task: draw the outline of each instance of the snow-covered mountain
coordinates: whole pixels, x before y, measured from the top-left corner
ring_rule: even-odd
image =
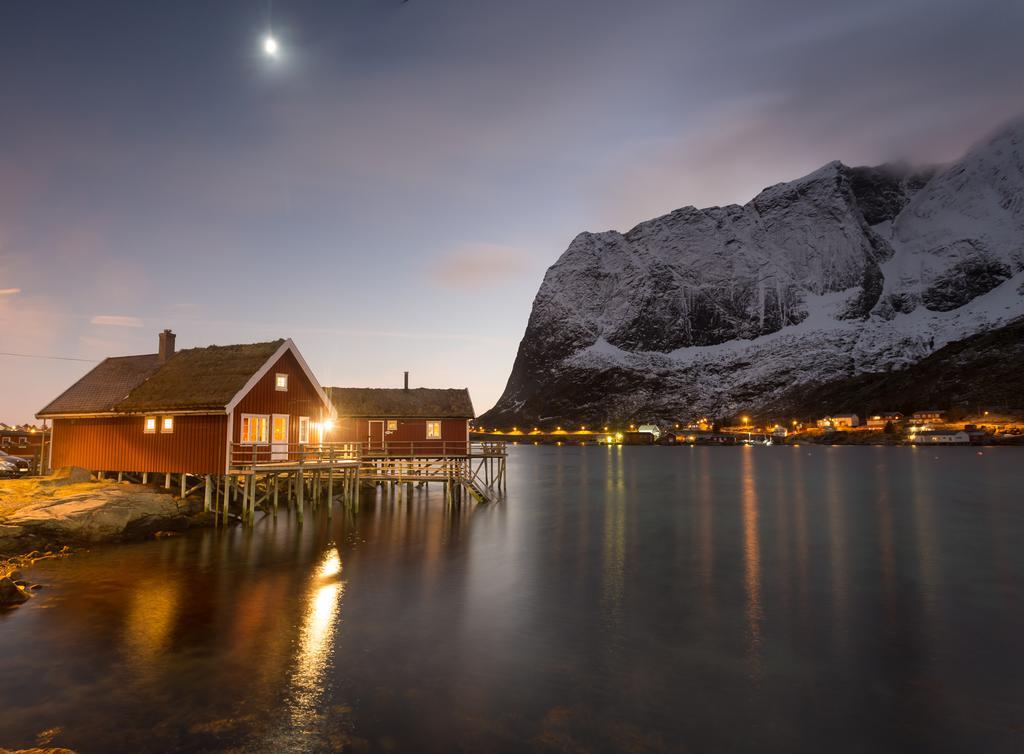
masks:
[[[521,424],[551,421],[669,420],[700,414],[725,415],[769,405],[800,386],[908,367],[949,342],[1000,326],[1024,314],[1024,118],[971,149],[959,162],[939,168],[913,169],[903,164],[854,169],[835,161],[802,178],[765,189],[748,204],[700,209],[687,207],[643,223],[627,232],[580,233],[547,273],[539,291],[506,390],[495,407],[481,418],[485,424]]]

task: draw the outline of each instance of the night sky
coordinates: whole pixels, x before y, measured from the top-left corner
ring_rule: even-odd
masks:
[[[947,161],[1002,122],[1023,112],[1024,3],[1015,1],[721,2],[552,0],[335,0],[328,2],[55,2],[5,0],[0,15],[0,351],[81,359],[155,351],[157,331],[173,327],[180,347],[292,337],[324,384],[398,386],[407,368],[415,385],[469,387],[480,413],[500,395],[544,271],[581,230],[620,229],[683,205],[745,202],[766,185],[800,176],[833,159],[861,165],[898,158]],[[0,356],[0,421],[23,422],[90,367],[89,362]],[[271,27],[283,46],[277,62],[260,55],[260,37]]]

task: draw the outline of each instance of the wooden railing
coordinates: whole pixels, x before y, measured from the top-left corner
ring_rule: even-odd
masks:
[[[434,440],[426,439],[413,441],[395,441],[387,440],[378,442],[370,441],[363,445],[363,456],[408,457],[473,456],[505,456],[507,443],[499,441],[474,442],[462,440]]]
[[[502,441],[484,441],[480,442],[441,440],[419,440],[415,441],[386,441],[378,443],[341,442],[335,443],[287,443],[264,444],[232,443],[230,451],[230,467],[235,469],[277,465],[326,465],[369,458],[405,458],[472,457],[504,457],[506,453],[506,443]]]
[[[334,443],[312,444],[308,443],[294,444],[279,443],[271,444],[254,444],[232,443],[230,454],[230,466],[234,469],[277,464],[286,465],[325,465],[350,461],[358,461],[362,455],[362,443]]]

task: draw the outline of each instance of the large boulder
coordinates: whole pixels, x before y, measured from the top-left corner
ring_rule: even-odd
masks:
[[[36,535],[60,542],[92,543],[115,540],[125,536],[145,536],[161,529],[174,528],[171,524],[185,514],[171,495],[137,486],[103,485],[80,493],[62,497],[35,501],[23,507],[7,519],[5,528],[20,527],[23,534]]]
[[[80,467],[71,466],[59,468],[50,475],[38,481],[40,485],[46,487],[57,487],[88,482],[92,480],[92,475],[90,471]]]

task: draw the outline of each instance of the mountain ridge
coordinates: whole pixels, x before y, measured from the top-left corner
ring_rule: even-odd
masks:
[[[796,180],[767,187],[746,204],[704,208],[686,207],[638,224],[626,232],[580,233],[548,271],[538,293],[505,391],[495,406],[480,418],[489,424],[584,420],[592,422],[752,410],[776,400],[790,388],[905,368],[950,342],[1003,325],[1024,313],[1024,118],[1001,129],[949,165],[917,168],[901,163],[851,168],[836,160]]]

